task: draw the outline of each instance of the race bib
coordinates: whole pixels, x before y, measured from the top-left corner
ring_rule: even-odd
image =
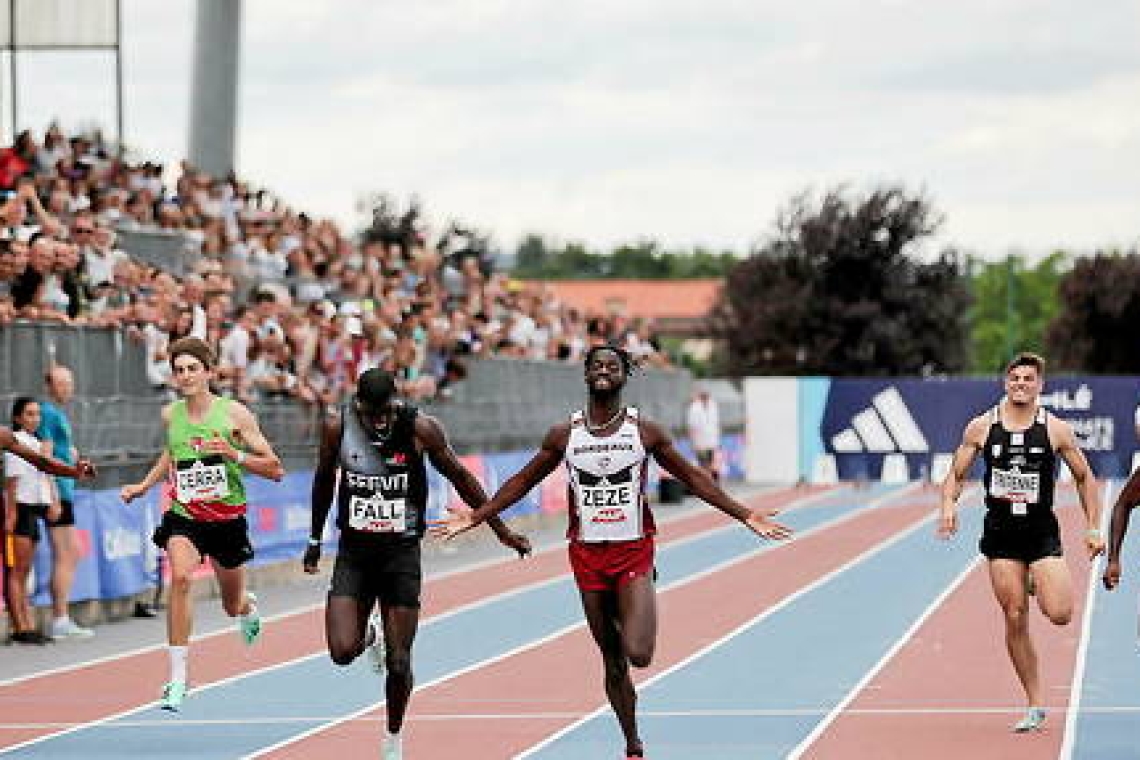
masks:
[[[996,498],[1007,500],[1011,503],[1011,512],[1016,515],[1025,515],[1027,511],[1027,505],[1037,503],[1039,499],[1040,475],[1036,473],[1023,473],[1016,471],[994,470],[991,481],[991,495]]]
[[[226,467],[221,457],[212,457],[207,459],[185,460],[176,463],[175,496],[179,503],[188,504],[195,502],[214,502],[223,501],[230,493]]]
[[[407,527],[407,503],[405,498],[401,497],[389,499],[378,493],[370,497],[351,496],[348,506],[348,524],[350,528],[360,531],[375,533],[403,533]]]
[[[631,509],[634,503],[632,487],[628,484],[618,485],[588,487],[582,486],[581,491],[580,515],[584,523],[595,525],[616,525],[628,522],[631,518]]]

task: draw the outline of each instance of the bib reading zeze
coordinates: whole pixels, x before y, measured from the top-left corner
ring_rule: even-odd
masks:
[[[583,542],[622,541],[635,540],[653,533],[653,526],[645,495],[645,475],[647,467],[647,454],[641,440],[637,409],[629,408],[621,425],[612,433],[603,437],[592,434],[585,423],[585,414],[580,411],[573,414],[565,458],[568,474],[571,507],[569,537]]]

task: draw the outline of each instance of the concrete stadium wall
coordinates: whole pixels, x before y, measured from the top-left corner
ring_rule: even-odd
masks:
[[[838,379],[810,377],[806,378],[750,378],[745,381],[745,473],[752,482],[830,482],[838,479],[899,481],[911,479],[942,479],[967,421],[995,405],[1004,392],[997,379]],[[1049,411],[1070,422],[1095,473],[1102,477],[1125,477],[1140,459],[1134,415],[1140,396],[1140,377],[1061,376],[1048,378],[1041,401]]]

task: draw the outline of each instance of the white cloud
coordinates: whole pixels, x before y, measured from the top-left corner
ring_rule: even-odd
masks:
[[[776,212],[797,190],[847,182],[859,187],[885,181],[925,190],[947,215],[943,238],[998,256],[1013,244],[1041,250],[1137,241],[1136,208],[1140,207],[1140,51],[1132,38],[1140,23],[1140,5],[1123,0],[1076,4],[1062,0],[963,0],[957,3],[915,3],[896,0],[783,2],[650,0],[564,3],[551,0],[441,0],[425,3],[359,0],[246,0],[238,156],[242,173],[304,208],[352,223],[356,195],[373,190],[419,194],[438,217],[454,215],[490,230],[507,245],[525,231],[543,231],[601,246],[649,235],[669,245],[701,243],[742,247],[768,231]],[[182,155],[186,141],[193,3],[126,0],[128,127],[132,142],[169,160]],[[47,99],[34,118],[46,119],[53,106],[100,109],[81,77],[73,74],[75,96]]]

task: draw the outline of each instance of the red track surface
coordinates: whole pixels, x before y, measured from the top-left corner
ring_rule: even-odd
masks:
[[[515,755],[605,704],[601,681],[601,663],[588,633],[581,625],[557,639],[417,692],[411,701],[405,749],[409,756],[437,758],[455,755],[458,747],[465,760],[498,760]],[[662,633],[654,666],[637,674],[639,682],[673,665],[771,607],[799,589],[930,514],[934,498],[929,493],[902,506],[867,511],[834,528],[828,528],[659,595]],[[359,756],[361,746],[377,745],[383,710],[375,710],[357,720],[338,724],[266,755],[277,760]],[[621,749],[620,734],[614,722],[614,753]],[[513,716],[463,719],[459,716],[494,716]]]
[[[14,728],[10,726],[48,722],[74,724],[95,721],[154,702],[166,677],[167,657],[163,647],[87,666],[36,677],[0,687],[0,696],[5,726],[0,727],[0,748],[59,732],[57,728]],[[214,635],[191,643],[190,682],[202,685],[325,651],[323,610],[309,610],[268,623],[259,646],[246,649],[234,635]],[[522,563],[508,561],[472,572],[461,573],[429,581],[425,589],[425,618],[501,593],[565,574],[567,565],[562,551],[545,552]],[[728,523],[727,517],[711,509],[667,524],[665,541],[678,540]],[[756,505],[779,506],[826,489],[776,491],[752,501]]]
[[[1083,617],[1090,566],[1083,549],[1084,520],[1080,510],[1072,505],[1072,491],[1065,492],[1069,503],[1058,511],[1074,588],[1074,619],[1064,628],[1054,627],[1039,613],[1031,599],[1031,628],[1038,656],[1044,694],[1051,709],[1046,731],[1020,736],[1009,731],[1024,703],[1024,696],[1006,652],[1000,609],[992,596],[986,564],[982,562],[857,697],[802,757],[817,760],[915,760],[989,760],[1035,760],[1059,755]],[[952,712],[1006,708],[1011,712]],[[861,709],[884,711],[877,713],[860,713]],[[975,540],[964,536],[957,540]]]

